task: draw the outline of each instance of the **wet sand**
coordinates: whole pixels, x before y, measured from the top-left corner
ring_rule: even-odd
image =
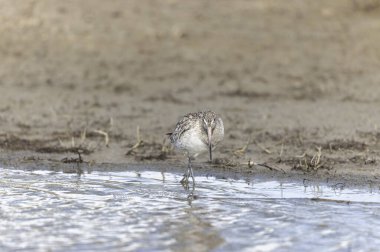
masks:
[[[216,149],[214,164],[206,163],[207,157],[199,157],[198,172],[219,170],[246,173],[269,173],[276,176],[336,178],[362,183],[379,182],[380,124],[379,108],[380,102],[380,22],[380,2],[375,0],[355,1],[344,0],[334,1],[222,1],[103,1],[97,0],[82,2],[28,0],[20,2],[3,2],[0,12],[0,55],[2,62],[0,69],[0,161],[3,165],[16,167],[70,165],[80,162],[97,167],[120,166],[131,164],[155,164],[159,167],[181,167],[185,161],[182,155],[173,151],[165,135],[172,130],[180,116],[189,112],[211,109],[221,114],[225,123],[225,141]],[[250,160],[257,163],[266,163],[279,171],[247,166]]]

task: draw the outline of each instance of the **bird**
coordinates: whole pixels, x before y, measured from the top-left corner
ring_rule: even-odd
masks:
[[[212,152],[216,145],[222,141],[224,137],[224,127],[223,122],[220,116],[214,112],[209,110],[210,111],[204,111],[186,114],[182,119],[178,121],[173,132],[167,133],[173,146],[187,155],[188,161],[188,170],[181,182],[188,184],[190,175],[192,179],[193,185],[195,185],[195,181],[191,161],[201,154],[209,151],[209,161],[212,162]]]

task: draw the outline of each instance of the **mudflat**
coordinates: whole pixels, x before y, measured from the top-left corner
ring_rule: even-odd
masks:
[[[156,164],[160,167],[181,166],[186,162],[182,154],[174,152],[165,134],[171,131],[180,117],[189,112],[210,109],[221,114],[225,125],[225,140],[216,150],[214,164],[207,164],[207,156],[198,158],[199,169],[203,171],[222,170],[245,173],[270,173],[274,176],[301,176],[343,179],[363,183],[380,181],[380,139],[380,2],[375,0],[356,1],[340,0],[303,1],[299,0],[284,1],[266,0],[249,1],[237,0],[204,1],[200,0],[186,1],[173,0],[159,1],[140,0],[118,1],[75,1],[25,0],[21,1],[1,1],[0,18],[0,92],[0,162],[7,166],[22,167],[41,165],[84,163],[90,166],[141,164]],[[252,163],[266,164],[274,169],[260,168]]]

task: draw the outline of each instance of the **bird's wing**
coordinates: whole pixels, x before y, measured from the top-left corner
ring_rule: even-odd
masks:
[[[183,134],[191,128],[191,122],[195,119],[196,113],[191,113],[186,115],[178,122],[174,131],[171,135],[170,138],[171,136],[172,141],[180,138],[182,135]]]

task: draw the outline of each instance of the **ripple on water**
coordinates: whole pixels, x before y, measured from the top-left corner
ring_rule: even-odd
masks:
[[[267,181],[251,179],[249,184],[242,180],[217,179],[213,177],[196,177],[197,184],[195,191],[196,199],[190,202],[187,197],[188,193],[179,183],[181,176],[177,174],[156,172],[95,172],[81,176],[49,171],[26,171],[7,169],[1,169],[0,188],[1,203],[0,208],[0,250],[30,249],[77,250],[82,249],[117,250],[121,248],[125,250],[153,249],[160,250],[178,250],[190,245],[193,250],[211,250],[228,251],[235,250],[260,251],[295,251],[314,250],[337,251],[352,249],[376,250],[380,244],[380,195],[378,191],[363,189],[350,189],[320,185],[306,186],[292,182]],[[309,200],[316,197],[343,202]],[[344,201],[352,202],[347,205]]]

